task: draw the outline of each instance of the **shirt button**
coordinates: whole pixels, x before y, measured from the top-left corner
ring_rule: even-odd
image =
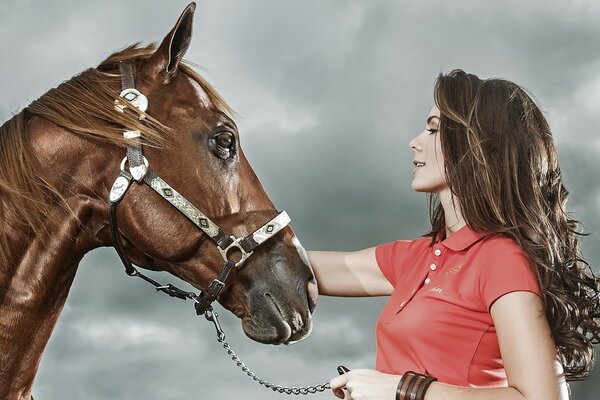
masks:
[[[431,270],[433,271],[437,269],[437,265],[435,264],[431,264],[430,267]]]
[[[442,252],[440,249],[435,249],[434,253],[436,256],[440,256]]]
[[[426,278],[424,282],[426,283],[424,284],[428,284],[430,282],[430,278]]]

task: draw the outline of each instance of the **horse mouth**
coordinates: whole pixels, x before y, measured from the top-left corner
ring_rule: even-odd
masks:
[[[271,294],[265,292],[264,299],[260,304],[255,305],[255,311],[246,315],[242,319],[242,327],[246,335],[250,338],[258,342],[266,344],[283,344],[290,345],[302,340],[308,336],[312,329],[312,320],[309,313],[305,319],[298,311],[292,310],[288,311],[281,307]]]

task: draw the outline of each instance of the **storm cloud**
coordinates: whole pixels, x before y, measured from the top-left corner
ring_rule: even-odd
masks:
[[[582,240],[583,252],[593,266],[600,267],[600,180],[599,175],[600,135],[596,132],[600,95],[600,1],[454,1],[212,0],[198,2],[192,44],[185,58],[202,66],[201,72],[237,111],[243,149],[275,204],[292,216],[292,227],[306,248],[312,250],[355,250],[398,239],[413,239],[428,230],[425,195],[410,191],[412,153],[407,142],[421,130],[432,103],[432,90],[436,75],[459,67],[483,78],[500,77],[516,81],[530,90],[545,111],[552,127],[567,188],[571,193],[569,208],[592,235]],[[217,343],[213,326],[194,315],[191,305],[156,294],[141,281],[126,278],[113,249],[97,249],[83,259],[63,313],[46,350],[34,388],[35,399],[140,399],[221,398],[272,399],[282,397],[258,386],[240,372]],[[81,1],[1,0],[0,9],[1,57],[0,117],[2,122],[40,95],[80,71],[98,64],[110,53],[132,43],[161,41],[188,2],[179,0]],[[236,317],[221,309],[222,323],[233,347],[259,376],[287,386],[328,382],[338,364],[368,368],[374,367],[374,323],[385,299],[319,299],[312,336],[293,346],[268,347],[245,339]],[[592,380],[572,385],[576,400],[594,400],[600,392],[600,374],[597,367]],[[151,274],[158,280],[184,284],[165,274]],[[317,399],[334,398],[329,392],[312,396]]]

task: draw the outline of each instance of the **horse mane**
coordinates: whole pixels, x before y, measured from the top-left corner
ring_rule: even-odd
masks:
[[[123,130],[140,130],[145,145],[160,147],[167,145],[171,129],[145,113],[131,107],[122,112],[115,110],[115,102],[125,104],[114,89],[120,87],[119,62],[129,62],[137,72],[142,63],[152,55],[156,48],[155,44],[144,46],[134,44],[120,51],[113,53],[96,68],[89,68],[50,90],[3,124],[0,129],[0,266],[6,265],[10,260],[9,235],[38,236],[43,230],[45,216],[51,207],[60,205],[68,209],[67,202],[48,178],[33,151],[29,138],[27,123],[32,116],[37,115],[75,134],[87,136],[97,140],[107,141],[123,147],[127,145],[122,134]],[[221,111],[230,116],[234,113],[217,92],[208,82],[192,69],[191,63],[180,63],[179,69],[200,84],[213,104]],[[140,120],[141,113],[146,117]]]

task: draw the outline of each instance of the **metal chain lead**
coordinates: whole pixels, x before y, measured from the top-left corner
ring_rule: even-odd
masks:
[[[330,389],[329,383],[314,385],[303,387],[289,387],[273,384],[259,377],[245,365],[245,363],[239,358],[226,340],[219,340],[222,344],[227,353],[240,369],[256,382],[276,392],[291,395],[306,395],[324,391]]]
[[[226,340],[226,337],[218,319],[218,314],[210,305],[203,315],[207,320],[213,323],[216,330],[216,340],[222,344],[227,353],[240,369],[256,382],[275,392],[291,395],[306,395],[324,391],[330,389],[330,383],[326,383],[302,387],[289,387],[273,384],[259,377],[245,365],[245,363],[239,358]],[[178,288],[171,284],[162,285],[135,269],[134,277],[138,277],[153,285],[158,292],[162,292],[172,297],[176,297],[185,300],[189,299],[197,303],[200,301],[200,297],[192,292],[188,292]]]
[[[225,335],[218,320],[218,314],[211,308],[205,312],[206,319],[212,322],[215,326],[217,333],[217,341],[222,344],[227,353],[240,369],[256,382],[275,392],[291,395],[306,395],[324,391],[330,389],[329,382],[320,384],[303,387],[289,387],[278,385],[276,385],[258,377],[254,372],[250,370],[234,351],[226,340]]]

